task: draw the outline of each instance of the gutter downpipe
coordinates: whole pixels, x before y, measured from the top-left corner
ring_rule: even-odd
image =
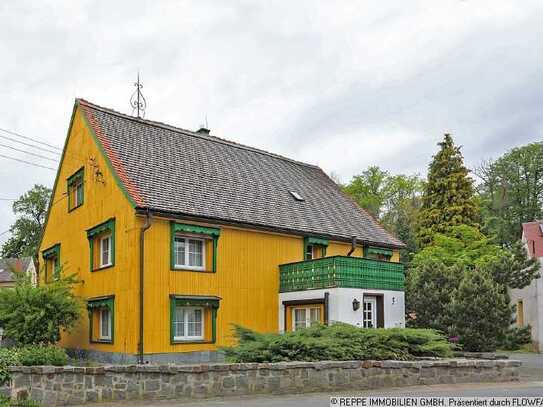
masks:
[[[147,209],[145,222],[140,231],[140,249],[139,258],[140,262],[139,273],[139,332],[138,355],[138,363],[143,365],[144,361],[144,348],[143,344],[144,340],[144,271],[144,254],[145,232],[150,228],[151,224],[151,215]]]
[[[349,252],[348,251],[347,256],[351,256],[351,254],[355,251],[356,247],[356,240],[357,240],[356,236],[353,236],[352,239],[351,244],[351,248]]]

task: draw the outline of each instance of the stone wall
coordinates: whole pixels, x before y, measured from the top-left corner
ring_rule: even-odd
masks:
[[[168,398],[187,399],[241,395],[339,391],[372,389],[381,387],[476,382],[498,382],[518,380],[520,362],[509,360],[483,360],[451,359],[450,360],[396,361],[311,362],[226,364],[186,365],[120,365],[97,367],[10,367],[12,379],[10,384],[2,390],[15,399],[31,398],[48,406],[66,405],[100,401],[141,399],[163,399]]]

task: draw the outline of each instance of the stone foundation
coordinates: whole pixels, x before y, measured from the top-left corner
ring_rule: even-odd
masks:
[[[292,393],[360,390],[396,386],[422,385],[477,382],[502,382],[518,380],[520,362],[511,360],[480,360],[453,359],[449,360],[399,361],[358,361],[266,363],[187,365],[118,365],[99,367],[10,367],[12,381],[2,390],[14,399],[23,399],[29,397],[47,406],[78,404],[101,401],[145,399],[153,400],[170,398],[185,399],[262,394],[283,394]]]

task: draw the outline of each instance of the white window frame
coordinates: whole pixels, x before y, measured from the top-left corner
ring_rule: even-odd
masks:
[[[315,259],[315,254],[314,250],[315,246],[313,245],[307,245],[306,248],[305,259],[303,260],[311,260]]]
[[[173,325],[174,332],[174,338],[173,336],[174,341],[187,341],[204,340],[205,330],[205,311],[203,307],[185,306],[174,306],[174,327]],[[184,314],[184,319],[183,323],[184,331],[184,336],[176,336],[175,334],[177,330],[176,327],[176,317],[178,308],[183,308],[185,311],[190,310],[200,310],[201,314],[201,335],[195,336],[188,336],[188,314],[186,311]]]
[[[200,271],[205,271],[206,267],[206,239],[200,237],[196,237],[188,235],[184,235],[176,234],[174,237],[174,245],[173,249],[174,253],[174,269],[182,269]],[[193,266],[189,265],[189,261],[190,257],[189,251],[190,241],[198,241],[202,243],[202,266]],[[185,264],[178,264],[177,260],[176,239],[185,239]]]
[[[111,323],[112,325],[112,316],[111,311],[108,307],[104,307],[99,309],[99,339],[102,340],[111,340],[112,328]],[[103,332],[103,322],[104,312],[107,311],[108,317],[108,323],[107,327],[108,329],[106,333]]]
[[[99,239],[100,245],[99,243],[100,248],[99,259],[100,268],[108,267],[112,265],[112,236],[113,235],[109,234],[104,236]],[[107,261],[105,264],[103,260],[104,254],[104,241],[108,240],[108,256]]]
[[[298,328],[299,329],[307,328],[311,326],[312,322],[315,322],[320,323],[321,321],[321,307],[319,306],[308,306],[306,307],[294,307],[292,310],[292,330],[295,331],[297,330],[296,325],[296,311],[299,310],[305,310],[305,326]],[[312,309],[316,309],[318,313],[318,320],[314,321],[311,321],[311,311]]]

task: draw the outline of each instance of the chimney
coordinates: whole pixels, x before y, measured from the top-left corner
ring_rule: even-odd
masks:
[[[196,133],[203,134],[210,134],[210,129],[207,128],[202,126],[202,127],[199,128],[196,132]]]

